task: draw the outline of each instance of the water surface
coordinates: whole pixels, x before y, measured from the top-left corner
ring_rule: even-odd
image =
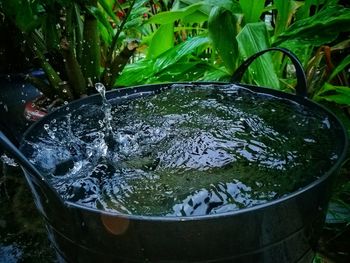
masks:
[[[193,85],[173,85],[171,89],[164,91],[159,94],[135,98],[135,94],[111,101],[104,100],[100,105],[84,105],[77,109],[71,109],[66,115],[46,122],[38,137],[28,142],[25,148],[31,160],[47,177],[64,199],[98,209],[139,215],[180,216],[194,216],[227,212],[253,206],[277,199],[314,181],[332,166],[338,158],[334,144],[336,133],[331,122],[325,114],[287,100],[252,92],[234,85],[208,85],[200,87]],[[103,87],[97,86],[98,90],[103,94]]]

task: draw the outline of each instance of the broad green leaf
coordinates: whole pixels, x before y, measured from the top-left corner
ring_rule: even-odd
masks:
[[[350,87],[340,86],[333,85],[329,83],[325,83],[318,94],[318,95],[322,95],[327,93],[328,92],[332,91],[346,95],[350,97]]]
[[[299,9],[297,14],[296,16],[297,20],[302,19],[309,17],[310,13],[311,6],[314,4],[312,3],[316,0],[306,0],[303,2],[303,6]]]
[[[193,13],[203,6],[203,5],[204,4],[201,2],[194,4],[183,9],[173,11],[169,11],[161,12],[153,16],[149,19],[148,19],[147,23],[164,24],[172,23],[185,17]]]
[[[260,17],[264,9],[265,1],[266,0],[240,0],[239,3],[243,12],[244,16],[244,20],[246,24],[260,21]]]
[[[115,23],[119,23],[118,19],[114,13],[109,3],[107,2],[109,1],[103,0],[98,0],[98,2],[101,6],[103,9],[108,15]],[[114,1],[117,3],[118,3],[118,1]]]
[[[231,75],[228,73],[224,67],[216,68],[212,67],[211,69],[207,71],[201,80],[204,81],[229,81]]]
[[[109,46],[112,42],[112,36],[108,30],[101,24],[103,23],[98,23],[98,26],[100,37],[101,35],[101,39],[105,44],[106,42]]]
[[[174,26],[173,22],[168,24],[162,24],[157,30],[153,36],[148,50],[147,57],[149,59],[153,59],[157,57],[164,52],[168,50],[174,46]]]
[[[39,26],[43,17],[39,16],[42,10],[42,6],[36,1],[29,1],[11,0],[9,1],[1,1],[0,5],[1,7],[1,12],[5,13],[1,15],[6,16],[13,21],[20,30],[27,33],[31,32]]]
[[[87,10],[89,10],[90,13],[104,26],[111,36],[114,34],[113,29],[111,25],[107,19],[104,14],[100,9],[93,6],[86,6]]]
[[[328,6],[323,9],[317,13],[313,16],[297,21],[284,32],[279,35],[275,44],[278,45],[282,42],[289,40],[298,41],[302,44],[310,44],[315,46],[324,44],[328,43],[332,41],[337,37],[340,32],[346,32],[349,30],[350,18],[350,9],[342,6]]]
[[[318,101],[323,100],[324,100],[337,103],[337,104],[341,104],[350,105],[350,89],[349,87],[341,86],[336,86],[329,83],[325,83],[320,90],[313,98],[313,99]]]
[[[198,49],[203,49],[209,45],[209,41],[208,37],[204,36],[198,36],[191,38],[160,55],[155,61],[153,66],[155,71],[159,72],[161,70],[171,65],[188,56],[190,56],[198,51]]]
[[[292,11],[292,0],[275,0],[274,3],[276,7],[277,11],[277,16],[275,24],[275,36],[276,36],[285,31],[287,28],[293,14]]]
[[[231,0],[205,0],[204,2],[208,5],[209,5],[213,7],[221,7],[226,9],[232,12],[233,13],[241,13],[242,11],[241,7],[239,3],[239,2]]]
[[[116,81],[116,85],[121,86],[127,86],[148,83],[157,81],[157,74],[161,72],[165,72],[168,67],[176,67],[176,63],[180,61],[183,63],[190,60],[192,54],[197,52],[198,49],[202,49],[209,45],[209,39],[204,36],[196,36],[159,55],[155,60],[148,59],[144,59],[126,66],[121,74]]]
[[[245,25],[241,32],[237,35],[237,39],[240,52],[244,59],[258,52],[259,51],[264,50],[270,47],[268,34],[265,23],[262,22],[258,23],[252,23]],[[279,89],[279,82],[278,78],[274,69],[274,65],[272,59],[271,54],[267,53],[257,59],[249,68],[249,72],[254,82],[260,86],[264,86],[272,88]]]
[[[117,79],[115,85],[118,86],[129,86],[141,84],[144,84],[146,80],[150,78],[154,75],[153,64],[154,62],[151,60],[144,59],[137,62],[129,64],[125,67],[121,74]]]
[[[350,65],[350,55],[349,55],[343,59],[333,71],[329,78],[329,80],[333,79],[333,78],[346,68],[346,67]]]
[[[350,105],[350,96],[349,96],[342,94],[336,94],[334,95],[320,96],[319,95],[318,100],[322,100],[322,99],[327,101],[332,102],[343,105]]]
[[[229,11],[223,8],[218,7],[214,7],[211,12],[208,23],[209,35],[210,38],[219,55],[230,73],[233,73],[236,67],[238,56],[238,47],[236,38],[237,32],[237,20],[235,16]]]
[[[195,74],[202,76],[204,72],[203,68],[199,68],[200,66],[200,61],[189,62],[185,61],[187,62],[179,62],[173,65],[171,65],[162,71],[157,74],[157,81],[162,82],[169,82],[190,81],[194,81],[195,79],[193,73],[195,71],[201,71],[201,74]]]
[[[208,20],[208,15],[207,15],[202,12],[198,10],[193,13],[187,16],[185,16],[182,20],[183,24],[187,24],[202,23]]]

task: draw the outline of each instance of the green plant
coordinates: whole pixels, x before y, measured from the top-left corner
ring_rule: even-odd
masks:
[[[72,100],[93,92],[93,83],[100,81],[104,83],[108,88],[113,86],[115,79],[133,54],[137,46],[137,41],[129,41],[129,38],[137,38],[143,21],[143,15],[149,11],[146,5],[148,1],[142,0],[117,1],[103,0],[72,1],[64,0],[35,0],[31,1],[25,0],[1,1],[0,11],[5,17],[14,23],[22,34],[22,40],[30,50],[45,72],[47,77],[47,82],[30,77],[30,80],[50,99]]]
[[[156,28],[156,32],[144,38],[143,44],[147,45],[148,51],[145,58],[127,66],[116,83],[120,85],[129,85],[167,81],[206,80],[227,80],[243,59],[263,49],[274,46],[280,46],[288,48],[295,52],[306,67],[313,58],[321,46],[338,43],[345,39],[339,38],[339,34],[349,35],[349,29],[345,25],[350,24],[350,9],[338,4],[339,1],[321,1],[307,0],[303,2],[288,0],[263,1],[243,0],[227,0],[223,1],[207,0],[203,1],[189,0],[179,0],[174,2],[172,10],[152,15],[147,23]],[[293,71],[289,62],[279,54],[266,54],[250,67],[246,80],[261,85],[284,90],[293,90],[294,80],[290,77]],[[315,98],[315,92],[311,87],[309,91]],[[133,78],[135,74],[142,77],[137,79]],[[309,85],[315,79],[313,76],[309,81]],[[320,64],[325,62],[319,59]]]

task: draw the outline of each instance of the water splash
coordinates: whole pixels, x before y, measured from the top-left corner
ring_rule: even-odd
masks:
[[[15,160],[9,157],[5,154],[2,154],[0,158],[1,162],[7,165],[14,167],[18,167],[18,165]]]
[[[111,115],[112,106],[108,101],[106,97],[106,90],[103,84],[101,83],[96,83],[95,86],[95,88],[101,96],[102,100],[102,110],[104,113],[104,117],[103,122],[105,129],[105,135],[108,136],[112,133],[112,125],[111,127],[112,113]]]

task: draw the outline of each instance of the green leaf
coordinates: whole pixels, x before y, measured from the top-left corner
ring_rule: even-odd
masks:
[[[223,8],[218,7],[214,7],[211,12],[208,23],[209,36],[214,46],[229,72],[232,73],[236,68],[237,61],[238,57],[238,47],[236,38],[237,32],[237,20],[235,16],[229,11]]]
[[[350,88],[348,87],[343,86],[339,86],[333,85],[329,83],[325,83],[318,94],[319,95],[323,94],[330,91],[334,91],[338,93],[344,94],[350,96]]]
[[[213,67],[212,69],[207,71],[201,80],[204,81],[224,81],[228,82],[230,78],[230,74],[226,71],[224,67],[216,68]]]
[[[100,36],[102,41],[107,44],[110,45],[111,45],[112,41],[112,36],[110,32],[109,33],[105,26],[102,25],[102,23],[98,23],[98,27]]]
[[[173,22],[168,24],[164,24],[160,26],[153,36],[148,50],[147,57],[149,59],[153,59],[157,57],[164,52],[170,49],[174,46],[174,26]]]
[[[232,12],[233,13],[242,13],[242,10],[240,5],[239,2],[230,0],[205,0],[204,2],[208,5],[212,6],[213,7],[221,7],[226,9]]]
[[[39,16],[41,9],[42,11],[42,6],[36,1],[26,1],[13,0],[9,1],[1,1],[0,6],[4,13],[4,15],[11,19],[21,31],[28,33],[32,32],[35,29],[40,25],[42,17]]]
[[[192,54],[197,52],[198,49],[204,48],[209,45],[209,39],[204,36],[196,36],[159,55],[155,60],[147,59],[140,60],[137,62],[126,66],[121,74],[116,81],[116,85],[123,86],[127,86],[141,84],[156,81],[159,77],[160,72],[164,72],[171,67],[173,69],[179,65],[183,65],[187,62],[191,62]]]
[[[239,3],[243,12],[244,16],[244,20],[246,24],[248,23],[252,23],[260,21],[260,17],[264,9],[265,1],[266,0],[240,0]]]
[[[329,78],[329,80],[333,79],[333,78],[346,68],[346,67],[350,65],[350,55],[346,56],[348,57],[345,57],[333,71]]]
[[[319,98],[327,101],[332,102],[343,105],[350,105],[350,97],[342,94],[334,94],[336,95],[320,96]]]
[[[275,25],[275,36],[276,36],[285,31],[288,25],[290,20],[293,13],[291,12],[292,2],[291,0],[275,0],[274,3],[276,7],[277,11],[277,15]]]
[[[117,79],[115,84],[118,86],[129,86],[141,84],[144,84],[146,80],[150,78],[154,75],[153,64],[154,62],[151,60],[144,59],[137,62],[130,64],[127,65],[124,69],[121,74]]]
[[[308,44],[316,46],[321,45],[328,43],[332,41],[337,37],[339,33],[348,31],[350,22],[350,9],[342,6],[328,6],[319,12],[314,15],[314,16],[297,21],[278,37],[275,44],[278,45],[282,42],[289,40],[297,41],[301,44]]]
[[[237,35],[237,39],[240,52],[244,59],[262,50],[264,50],[270,47],[269,42],[269,38],[265,23],[261,22],[259,23],[252,23],[245,25],[241,32]],[[249,67],[249,71],[252,78],[258,86],[264,86],[272,88],[279,89],[279,81],[275,71],[273,62],[270,52],[260,57]]]
[[[191,38],[173,48],[162,54],[156,59],[153,66],[155,71],[159,72],[161,70],[179,61],[180,60],[197,52],[197,50],[208,46],[209,45],[209,41],[208,37],[204,36],[198,36]]]
[[[208,20],[208,15],[207,15],[202,12],[198,10],[193,13],[189,15],[182,18],[182,20],[183,24],[187,24],[202,23]]]
[[[182,9],[178,10],[161,12],[153,16],[149,19],[148,19],[147,23],[164,24],[172,23],[185,17],[193,13],[203,6],[203,2],[199,2]]]
[[[189,81],[193,81],[194,79],[193,75],[193,71],[199,69],[198,67],[200,63],[200,61],[189,62],[185,61],[186,62],[179,62],[175,64],[171,65],[162,71],[157,74],[157,80],[161,82],[170,82]]]
[[[77,60],[80,62],[82,50],[83,40],[82,42],[83,36],[83,22],[81,18],[81,11],[78,4],[75,3],[73,7],[74,8],[73,17],[74,18],[73,20],[75,35],[76,48],[76,52]]]
[[[52,49],[57,50],[59,49],[59,44],[60,42],[58,33],[59,31],[56,27],[56,22],[55,17],[49,15],[44,18],[42,26],[42,31],[46,44],[46,48],[50,50]]]
[[[329,83],[325,83],[323,87],[320,90],[314,97],[313,99],[318,100],[324,100],[337,103],[337,104],[341,104],[350,105],[350,89],[349,87],[341,86],[336,86]]]
[[[119,23],[118,19],[114,13],[111,6],[110,5],[106,0],[98,0],[98,2],[101,6],[103,9],[108,15],[115,23]],[[114,1],[117,3],[118,3],[118,1]]]
[[[111,36],[115,35],[114,34],[113,29],[111,25],[107,19],[104,14],[99,8],[92,6],[86,6],[87,10],[103,25]]]

